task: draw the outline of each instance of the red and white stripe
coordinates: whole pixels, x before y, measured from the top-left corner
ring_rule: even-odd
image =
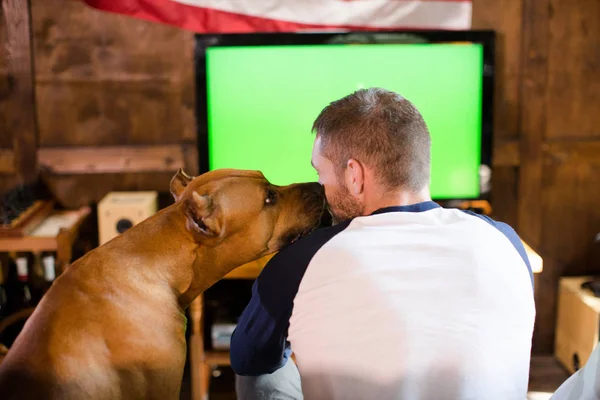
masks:
[[[253,0],[82,0],[90,6],[107,11],[128,15],[133,17],[176,26],[200,33],[290,32],[328,30],[334,29],[353,30],[431,29],[459,30],[471,28],[472,0]]]

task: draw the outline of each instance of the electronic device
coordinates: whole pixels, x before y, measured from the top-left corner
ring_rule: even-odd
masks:
[[[361,88],[380,87],[395,91],[408,99],[421,111],[432,135],[431,193],[434,200],[469,199],[485,199],[490,192],[492,121],[494,33],[490,31],[421,31],[417,32],[359,32],[204,35],[196,35],[197,111],[200,172],[221,168],[258,169],[275,185],[318,180],[310,164],[311,153],[314,136],[311,132],[312,124],[322,109],[330,103]]]
[[[99,244],[102,245],[138,223],[156,213],[158,207],[157,203],[158,193],[154,191],[133,191],[129,192],[109,192],[98,204],[98,214]]]

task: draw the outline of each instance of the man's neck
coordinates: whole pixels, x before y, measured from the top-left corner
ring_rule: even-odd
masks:
[[[428,201],[431,201],[430,193],[427,187],[419,192],[401,190],[396,192],[388,192],[376,194],[370,198],[366,198],[365,206],[363,210],[363,215],[370,215],[376,210],[388,207],[401,206],[406,206],[420,203]]]

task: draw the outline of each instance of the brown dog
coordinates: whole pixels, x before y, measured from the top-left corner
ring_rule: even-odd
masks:
[[[213,171],[192,179],[180,170],[171,180],[171,190],[176,202],[70,265],[52,286],[29,319],[0,367],[0,399],[178,399],[186,355],[184,310],[194,298],[236,267],[278,250],[317,225],[324,206],[324,194],[320,185],[308,183],[282,187],[272,186],[260,172],[233,170]]]

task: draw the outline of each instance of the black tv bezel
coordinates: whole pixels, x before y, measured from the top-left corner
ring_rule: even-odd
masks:
[[[313,45],[317,44],[328,45],[332,39],[347,39],[344,43],[361,44],[396,43],[441,43],[462,42],[477,43],[483,45],[483,62],[481,140],[481,158],[480,163],[492,171],[493,111],[495,76],[495,32],[490,30],[469,30],[455,31],[433,30],[416,31],[410,30],[398,30],[394,31],[338,31],[311,33],[260,33],[238,34],[195,34],[194,64],[195,72],[196,94],[197,147],[199,162],[199,173],[209,172],[208,122],[206,72],[206,50],[211,47],[236,46],[304,45]],[[487,191],[480,191],[480,195],[475,197],[451,198],[439,198],[434,200],[448,201],[453,200],[477,200],[488,199],[492,188]],[[388,41],[395,37],[402,38],[401,41]]]

